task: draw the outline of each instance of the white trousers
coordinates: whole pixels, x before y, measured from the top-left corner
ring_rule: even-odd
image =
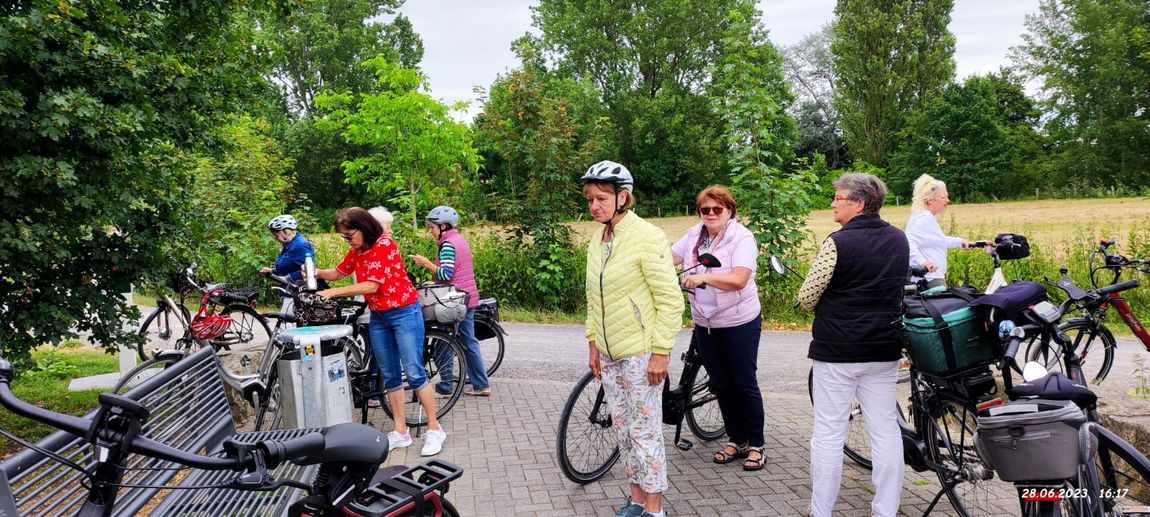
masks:
[[[853,401],[857,398],[864,416],[865,426],[870,438],[873,482],[876,489],[871,510],[876,517],[897,516],[903,482],[904,468],[901,433],[898,424],[896,400],[897,361],[865,363],[829,363],[813,361],[813,394],[814,423],[811,444],[811,471],[812,485],[811,514],[815,517],[830,517],[841,486],[843,462],[843,450]]]

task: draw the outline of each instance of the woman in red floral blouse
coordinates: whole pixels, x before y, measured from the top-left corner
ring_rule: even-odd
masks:
[[[382,226],[367,210],[357,207],[341,209],[337,214],[335,224],[341,236],[351,247],[337,268],[317,271],[317,277],[329,281],[336,281],[354,273],[357,284],[320,291],[319,295],[326,298],[364,295],[371,311],[370,339],[393,415],[395,428],[388,436],[390,449],[412,445],[403,414],[404,407],[403,372],[407,373],[407,381],[428,416],[428,427],[422,452],[424,456],[438,454],[447,435],[436,419],[435,398],[422,362],[424,329],[418,294],[408,276],[399,250],[394,240],[384,234]]]

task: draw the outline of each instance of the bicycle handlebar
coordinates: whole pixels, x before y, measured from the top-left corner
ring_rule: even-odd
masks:
[[[93,436],[98,439],[110,442],[120,442],[123,438],[122,434],[108,429],[93,429],[94,419],[79,417],[53,412],[28,403],[15,396],[11,391],[10,382],[14,375],[14,368],[7,360],[0,359],[0,404],[15,414],[43,423],[79,437]],[[129,450],[150,457],[206,470],[242,470],[248,466],[243,458],[216,458],[201,456],[174,448],[149,438],[137,436],[131,442]]]
[[[1135,279],[1099,288],[1096,292],[1100,296],[1105,297],[1112,293],[1120,292],[1138,287],[1140,284],[1139,280]]]

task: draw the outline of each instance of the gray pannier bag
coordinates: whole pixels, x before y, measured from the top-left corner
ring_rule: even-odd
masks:
[[[452,285],[438,284],[431,284],[418,287],[423,320],[441,323],[457,323],[464,320],[468,309],[469,293]]]
[[[1007,482],[1057,480],[1077,477],[1080,460],[1080,446],[1079,429],[1086,420],[1085,414],[1074,402],[1042,399],[1023,399],[987,409],[979,412],[975,442],[979,453],[997,473],[997,477]],[[1089,457],[1097,446],[1096,438],[1091,434]]]

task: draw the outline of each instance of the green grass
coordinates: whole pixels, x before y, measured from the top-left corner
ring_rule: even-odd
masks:
[[[12,391],[18,397],[28,402],[53,411],[75,415],[82,415],[98,406],[98,396],[103,390],[92,390],[73,392],[68,390],[69,381],[73,378],[114,372],[118,370],[117,356],[89,348],[78,348],[74,344],[66,343],[59,348],[42,347],[31,354],[39,365],[37,370],[22,372],[12,385]],[[13,414],[5,410],[0,410],[0,427],[26,440],[34,442],[52,432],[54,428]],[[6,457],[22,449],[21,445],[5,438],[0,447],[0,457]]]
[[[504,306],[500,308],[500,320],[506,322],[527,323],[550,324],[584,324],[586,320],[586,313],[582,311],[578,313],[570,313],[559,311],[548,311],[524,309]]]

